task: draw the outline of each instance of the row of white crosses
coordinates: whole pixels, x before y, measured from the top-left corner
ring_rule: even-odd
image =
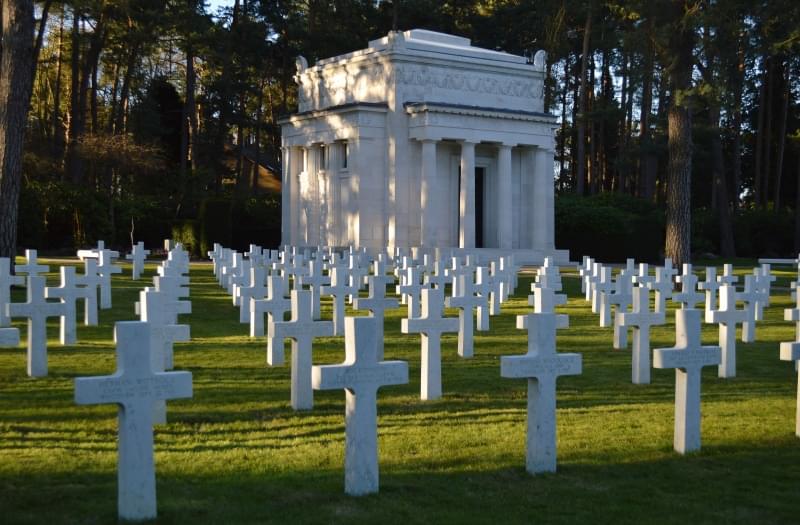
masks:
[[[177,315],[191,312],[190,302],[181,299],[188,297],[188,284],[189,260],[188,255],[178,243],[169,253],[167,259],[158,267],[153,286],[142,290],[136,307],[141,320],[137,322],[116,322],[114,332],[116,345],[117,371],[109,376],[75,378],[75,403],[80,404],[102,404],[113,403],[118,405],[118,515],[121,520],[130,521],[150,520],[157,518],[153,425],[166,422],[166,400],[192,397],[192,376],[190,372],[166,372],[172,365],[172,344],[176,341],[189,341],[189,326],[177,324]]]
[[[0,259],[0,330],[4,344],[13,345],[18,344],[19,338],[15,330],[7,327],[11,318],[22,318],[27,320],[27,374],[32,377],[43,377],[48,375],[47,356],[47,338],[46,327],[48,318],[56,317],[60,318],[59,342],[64,345],[76,344],[77,300],[84,300],[84,325],[97,325],[97,290],[102,284],[103,279],[98,270],[96,258],[87,258],[84,263],[85,269],[83,275],[77,275],[74,266],[65,266],[60,268],[60,285],[56,287],[47,287],[45,273],[49,272],[50,266],[39,264],[37,250],[25,250],[25,262],[14,266],[15,276],[10,273],[11,263],[8,259]],[[26,301],[22,303],[10,303],[10,287],[22,285],[26,286]],[[47,299],[58,299],[57,303]]]
[[[770,286],[774,280],[768,264],[762,264],[744,278],[743,290],[738,292],[735,287],[737,280],[731,265],[724,265],[723,274],[717,277],[715,268],[706,268],[706,281],[699,282],[690,265],[684,265],[682,273],[674,279],[682,288],[676,293],[670,283],[674,270],[668,260],[664,267],[657,268],[655,279],[649,275],[647,265],[642,264],[632,278],[633,261],[629,260],[625,269],[620,272],[613,291],[611,291],[609,271],[586,257],[579,270],[584,291],[601,315],[601,326],[606,325],[603,318],[605,302],[617,304],[613,297],[623,295],[619,303],[624,304],[625,289],[629,280],[633,287],[632,310],[628,312],[620,304],[615,317],[614,348],[624,348],[626,344],[617,329],[633,328],[632,382],[637,384],[650,383],[649,328],[664,323],[665,300],[668,296],[681,307],[676,312],[676,346],[671,349],[654,349],[653,368],[676,368],[676,408],[674,449],[682,453],[698,449],[700,445],[700,371],[704,366],[717,365],[719,378],[731,378],[736,376],[736,324],[742,324],[742,342],[755,341],[755,322],[763,318],[763,307],[769,304]],[[705,322],[719,324],[719,346],[701,346],[700,341],[700,325],[701,313],[705,315]],[[782,343],[781,359],[798,361],[800,344]],[[797,309],[786,309],[785,320],[800,320],[800,302]],[[655,291],[655,311],[649,312],[649,290]],[[800,432],[800,389],[798,399],[798,432]],[[737,300],[745,306],[740,310],[736,308]],[[703,303],[703,311],[695,309],[698,303]],[[800,323],[797,338],[800,342]]]
[[[396,299],[386,296],[386,288],[394,282],[391,272],[401,278],[396,290],[408,310],[407,333],[421,333],[422,374],[421,398],[435,399],[441,396],[441,371],[440,337],[442,333],[458,332],[458,354],[463,357],[473,356],[474,311],[477,310],[477,330],[487,330],[489,315],[500,311],[500,304],[515,290],[517,269],[511,257],[501,257],[488,267],[476,267],[473,257],[451,257],[449,265],[424,253],[417,260],[408,255],[370,257],[366,252],[349,249],[342,253],[326,248],[318,248],[315,252],[287,247],[269,254],[254,246],[244,255],[216,244],[210,254],[219,283],[231,292],[234,302],[239,301],[241,322],[250,321],[250,334],[254,337],[265,335],[264,318],[266,314],[267,363],[272,366],[283,365],[283,343],[285,338],[292,339],[292,407],[305,410],[314,406],[306,378],[314,338],[342,335],[347,301],[355,308],[368,310],[371,316],[383,319],[386,310],[398,307]],[[328,323],[320,323],[319,299],[322,295],[331,297],[333,307],[332,332],[328,332]],[[445,288],[449,283],[452,290],[446,306],[459,309],[459,320],[444,318]],[[369,288],[369,297],[358,299],[358,293],[365,283]],[[440,320],[450,327],[446,332],[438,332],[435,325]],[[308,300],[301,293],[294,298],[294,291],[310,292]],[[284,321],[284,314],[291,309],[293,318]],[[299,302],[310,302],[310,313]],[[427,289],[440,291],[429,296]],[[291,287],[292,300],[286,299]],[[429,307],[423,314],[423,303]]]

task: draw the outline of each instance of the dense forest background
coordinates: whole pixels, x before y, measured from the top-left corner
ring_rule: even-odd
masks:
[[[19,204],[18,245],[67,250],[101,239],[123,246],[134,238],[152,245],[169,236],[181,238],[200,251],[212,239],[240,246],[252,241],[272,246],[279,242],[280,196],[258,184],[260,171],[280,173],[280,132],[276,119],[296,109],[295,57],[302,53],[313,65],[314,60],[358,49],[393,29],[425,28],[470,37],[475,45],[530,56],[539,48],[547,51],[546,108],[560,119],[556,146],[557,244],[572,251],[573,259],[585,253],[609,260],[627,255],[652,260],[678,237],[691,235],[692,252],[731,255],[797,254],[800,247],[800,4],[797,0],[613,1],[588,0],[390,1],[354,0],[238,0],[216,10],[200,0],[47,0],[34,3],[32,89],[26,129]],[[692,221],[671,232],[670,224]]]

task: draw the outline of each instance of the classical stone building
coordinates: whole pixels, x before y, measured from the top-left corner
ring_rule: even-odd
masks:
[[[366,49],[320,61],[311,68],[301,56],[297,62],[299,112],[282,120],[283,172],[283,243],[297,245],[365,246],[377,250],[405,247],[513,250],[521,261],[534,262],[549,254],[563,261],[568,255],[554,247],[554,117],[543,112],[544,56],[540,52],[531,64],[525,57],[474,47],[468,39],[424,30],[410,30],[372,41]]]

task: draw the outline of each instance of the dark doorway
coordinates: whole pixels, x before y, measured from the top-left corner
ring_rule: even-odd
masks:
[[[475,248],[484,248],[484,183],[485,167],[476,167],[475,170]]]

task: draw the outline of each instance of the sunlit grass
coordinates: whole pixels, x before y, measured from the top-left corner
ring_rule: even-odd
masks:
[[[793,365],[778,360],[778,342],[794,339],[794,323],[783,322],[783,308],[789,307],[788,272],[779,272],[771,305],[757,331],[758,343],[738,345],[738,378],[718,380],[714,366],[703,371],[703,450],[683,458],[672,451],[674,371],[652,370],[652,385],[631,385],[630,352],[612,350],[612,329],[598,327],[573,273],[563,279],[571,300],[558,310],[570,314],[570,328],[558,333],[558,351],[583,353],[583,374],[558,380],[558,474],[531,477],[524,470],[526,381],[500,378],[499,356],[525,352],[526,332],[515,328],[515,315],[527,312],[528,277],[521,278],[518,292],[492,321],[491,332],[476,332],[475,357],[467,361],[456,356],[456,336],[443,338],[443,399],[431,402],[419,401],[419,336],[399,334],[403,310],[391,311],[386,324],[385,357],[410,362],[410,384],[379,391],[380,495],[354,499],[343,495],[344,392],[315,392],[315,410],[301,413],[289,409],[289,367],[267,368],[265,340],[251,340],[230,300],[214,281],[209,264],[192,265],[192,315],[183,317],[191,324],[192,342],[176,345],[175,366],[194,373],[194,398],[168,403],[168,424],[156,428],[159,523],[532,523],[536,522],[625,523],[797,523],[800,482],[800,440],[793,435],[797,377]],[[50,324],[49,378],[33,380],[26,376],[24,348],[0,349],[0,506],[3,523],[113,523],[116,518],[116,408],[112,406],[76,406],[73,401],[73,377],[113,373],[115,365],[112,331],[114,321],[134,319],[133,306],[138,290],[148,284],[155,267],[149,264],[144,278],[132,282],[129,272],[114,278],[114,308],[100,312],[100,327],[78,327],[79,345],[59,347],[55,319]],[[315,363],[331,363],[343,360],[343,339],[327,337],[314,346]],[[652,330],[653,347],[674,345],[674,324]],[[704,343],[716,341],[716,326],[703,326]],[[330,303],[324,303],[323,314],[330,316]]]

